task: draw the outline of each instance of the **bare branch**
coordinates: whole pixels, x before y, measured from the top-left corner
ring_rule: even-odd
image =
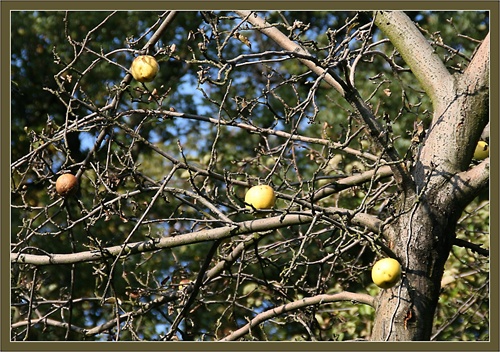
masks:
[[[285,50],[302,54],[309,55],[309,53],[302,47],[292,41],[278,29],[267,22],[259,16],[251,11],[237,10],[236,13],[244,20],[249,22],[258,30],[272,39]],[[343,97],[345,94],[344,89],[340,83],[323,68],[317,65],[313,61],[303,58],[299,58],[298,60],[305,64],[310,69],[318,75],[323,77],[325,81],[338,91]]]
[[[314,217],[311,212],[305,212],[298,214],[291,214],[263,219],[252,220],[239,223],[234,223],[234,225],[211,229],[198,231],[172,237],[164,237],[141,242],[130,243],[123,245],[108,247],[101,250],[95,250],[82,252],[71,254],[53,254],[39,255],[19,253],[11,253],[11,262],[38,265],[54,265],[96,261],[106,258],[114,257],[121,254],[125,256],[167,248],[171,248],[201,242],[220,240],[230,237],[286,227],[310,222]],[[368,214],[358,213],[345,209],[332,208],[328,208],[328,212],[333,216],[350,216],[352,221],[360,225],[366,226],[376,232],[380,231],[382,222],[376,217]]]
[[[489,250],[484,248],[480,245],[475,244],[462,239],[455,239],[453,245],[457,246],[470,249],[470,250],[486,257],[489,257]]]
[[[453,187],[453,191],[457,193],[457,199],[465,204],[467,204],[478,195],[478,193],[485,189],[489,186],[490,168],[490,158],[488,158],[469,170],[459,173],[453,178],[451,183]]]
[[[235,341],[251,331],[251,329],[268,320],[294,310],[313,305],[318,305],[340,301],[350,301],[354,303],[358,302],[375,307],[376,303],[375,298],[369,295],[349,292],[343,292],[335,294],[324,294],[306,298],[279,306],[259,314],[252,319],[249,323],[222,339],[221,341]]]
[[[75,326],[74,324],[70,324],[45,317],[41,318],[19,321],[11,325],[12,328],[17,328],[17,327],[34,325],[38,324],[42,324],[46,325],[65,329],[69,329],[73,331],[78,333],[85,334],[86,329],[79,327]]]
[[[361,151],[357,149],[344,146],[342,143],[323,138],[309,137],[291,133],[278,129],[258,127],[247,123],[232,121],[227,121],[220,119],[199,115],[180,112],[175,112],[167,110],[150,110],[150,112],[161,116],[182,118],[208,122],[213,124],[240,128],[248,131],[252,133],[260,134],[273,135],[295,141],[299,141],[338,148],[349,154],[373,161],[378,161],[380,157],[367,152]],[[137,109],[133,112],[142,113],[146,113],[146,110]],[[130,111],[126,111],[121,114],[127,115],[131,113]],[[128,128],[126,126],[120,125],[120,127]]]
[[[304,334],[311,340],[330,340],[340,333],[347,339],[371,338],[429,338],[435,304],[443,296],[448,311],[451,294],[439,291],[443,265],[450,259],[453,270],[469,266],[475,270],[474,279],[457,293],[460,297],[479,295],[472,305],[455,306],[443,315],[444,321],[463,308],[467,317],[453,324],[468,329],[471,313],[487,318],[489,253],[487,224],[489,201],[484,199],[489,179],[489,159],[470,161],[473,146],[488,118],[489,36],[483,41],[471,39],[487,32],[489,16],[486,12],[457,15],[440,23],[449,13],[418,13],[430,21],[414,28],[403,13],[326,12],[318,13],[232,11],[163,12],[100,12],[83,17],[77,12],[14,13],[12,82],[14,115],[11,174],[11,339],[16,340],[159,340],[212,341],[279,339],[293,339]],[[379,255],[398,259],[403,270],[401,286],[380,291],[378,299],[362,293],[373,290],[368,273]],[[133,55],[155,55],[162,71],[151,81],[132,80],[129,67]],[[249,186],[269,184],[273,208],[259,209],[245,198]],[[79,191],[71,196],[59,194],[56,185],[58,175],[69,171],[79,177]],[[418,67],[431,45],[456,74],[440,76],[441,62],[432,56],[429,69]],[[361,311],[355,327],[344,325],[350,306],[362,303],[375,307],[374,316]],[[437,99],[437,111],[416,84],[413,70]],[[382,18],[392,18],[388,28],[394,44],[376,28],[375,17],[383,28]],[[483,22],[464,31],[471,17]],[[453,94],[446,95],[449,81],[455,82]],[[418,40],[407,44],[399,36]],[[484,282],[484,292],[474,292]],[[33,18],[45,20],[33,26]],[[58,72],[47,80],[46,72]],[[481,334],[489,322],[481,322]]]
[[[463,74],[458,76],[458,95],[463,95],[465,98],[460,108],[460,116],[462,117],[460,127],[456,131],[456,135],[457,143],[464,146],[468,153],[464,153],[467,157],[471,156],[478,140],[484,132],[485,136],[489,136],[489,128],[485,131],[485,127],[488,125],[490,118],[489,114],[490,110],[489,90],[490,70],[490,35],[488,34],[478,48],[469,64]]]
[[[375,19],[375,23],[387,36],[409,66],[416,77],[433,102],[435,109],[441,111],[444,107],[442,103],[448,101],[449,94],[451,93],[454,85],[454,81],[452,76],[434,50],[407,15],[401,11],[377,11],[374,13]]]

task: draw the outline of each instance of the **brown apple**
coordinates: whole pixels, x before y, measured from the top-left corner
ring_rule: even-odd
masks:
[[[70,196],[75,194],[77,191],[79,187],[78,180],[75,176],[69,173],[67,173],[58,177],[56,181],[56,190],[58,194],[64,197]]]

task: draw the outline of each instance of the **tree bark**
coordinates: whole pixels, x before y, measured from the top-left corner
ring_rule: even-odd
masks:
[[[485,38],[465,72],[456,76],[451,75],[433,51],[431,46],[407,16],[402,12],[381,11],[375,13],[375,24],[387,35],[430,97],[434,108],[433,119],[411,171],[415,189],[404,191],[395,212],[395,221],[388,226],[386,232],[389,245],[401,262],[404,274],[400,286],[380,292],[371,340],[379,341],[406,341],[429,340],[432,333],[433,320],[441,289],[440,285],[445,263],[449,255],[455,236],[456,223],[465,206],[483,189],[488,186],[489,159],[469,170],[474,149],[482,131],[488,122],[489,76],[489,35]]]

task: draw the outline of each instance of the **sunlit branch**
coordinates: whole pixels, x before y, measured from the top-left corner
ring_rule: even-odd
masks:
[[[375,23],[391,41],[422,85],[435,105],[448,95],[453,84],[453,78],[433,48],[420,31],[416,27],[409,17],[403,11],[376,11],[374,15],[375,17]]]
[[[224,338],[220,341],[233,341],[242,337],[263,322],[291,311],[313,305],[318,305],[340,301],[350,301],[354,303],[358,302],[375,307],[376,299],[368,294],[361,294],[349,292],[342,292],[335,294],[324,294],[305,298],[273,308],[258,314],[247,324]]]
[[[23,326],[28,326],[28,325],[32,326],[38,324],[43,324],[43,325],[56,327],[66,329],[71,328],[69,329],[73,331],[79,333],[85,333],[86,329],[78,327],[73,324],[69,325],[68,323],[64,322],[58,321],[54,319],[43,317],[44,318],[31,319],[30,321],[26,320],[16,322],[11,325],[11,329],[17,328]]]
[[[275,41],[284,49],[290,51],[305,55],[310,55],[307,51],[299,45],[290,40],[289,38],[278,29],[268,23],[260,17],[254,14],[250,11],[237,10],[236,12],[241,18],[250,23],[257,29]],[[320,76],[324,76],[324,80],[339,92],[343,97],[345,93],[344,89],[340,83],[323,68],[319,66],[311,59],[299,58],[298,60],[305,64],[307,67]]]
[[[441,192],[445,198],[449,199],[452,201],[458,201],[466,205],[471,201],[483,190],[489,188],[490,168],[490,158],[487,158],[477,165],[466,171],[453,175],[450,180],[449,184],[445,187],[442,188]]]
[[[12,263],[18,263],[38,265],[58,265],[94,261],[98,261],[107,258],[113,258],[120,254],[126,256],[168,248],[172,248],[180,246],[203,242],[220,240],[234,236],[242,235],[286,227],[301,224],[309,223],[315,216],[310,212],[303,212],[299,214],[291,214],[276,216],[269,218],[246,221],[227,226],[211,229],[197,231],[181,235],[157,238],[146,241],[131,243],[109,247],[98,250],[93,250],[70,254],[48,254],[40,255],[36,254],[12,253],[10,257]],[[380,232],[382,222],[377,218],[368,214],[358,213],[345,209],[339,209],[331,207],[327,209],[330,216],[337,217],[351,217],[350,221],[358,225],[364,226],[376,232]]]

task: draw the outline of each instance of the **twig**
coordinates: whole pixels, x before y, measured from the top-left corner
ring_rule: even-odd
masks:
[[[489,257],[489,250],[481,247],[482,246],[467,241],[462,239],[455,238],[452,244],[460,247],[467,248],[477,253],[486,257]]]

